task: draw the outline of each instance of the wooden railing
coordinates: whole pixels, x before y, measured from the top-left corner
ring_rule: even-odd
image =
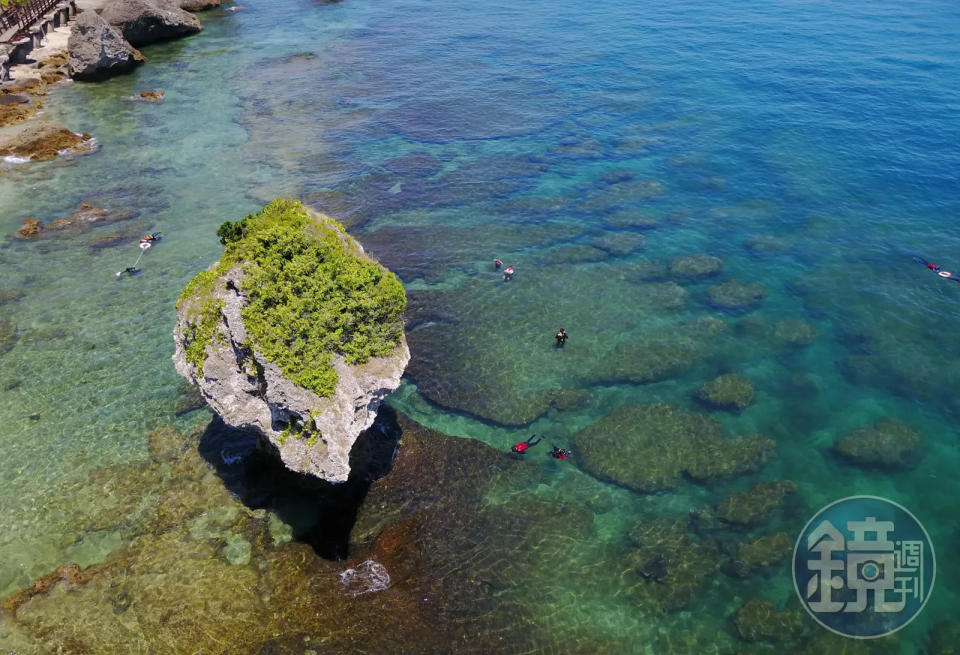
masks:
[[[9,6],[0,13],[0,30],[5,31],[14,27],[24,30],[58,4],[61,0],[28,0],[21,2],[11,2]]]
[[[20,26],[18,18],[18,11],[16,5],[12,5],[2,10],[0,14],[0,31],[5,32],[11,28]]]

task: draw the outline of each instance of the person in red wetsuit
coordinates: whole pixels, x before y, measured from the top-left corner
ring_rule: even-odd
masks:
[[[942,270],[941,266],[933,264],[920,257],[914,257],[915,261],[925,266],[926,268],[935,272],[941,277],[946,279],[950,279],[956,282],[960,282],[960,274],[957,274]]]
[[[494,260],[494,265],[495,269],[499,270],[502,266],[504,262],[498,258]]]
[[[570,451],[554,446],[551,454],[551,456],[557,459],[568,459],[570,455]]]
[[[531,437],[524,441],[516,444],[511,448],[512,452],[520,454],[524,454],[530,447],[535,445],[541,441],[542,441],[542,435],[539,439],[533,440],[537,435],[531,435]]]

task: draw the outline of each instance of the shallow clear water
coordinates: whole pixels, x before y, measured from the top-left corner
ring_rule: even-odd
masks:
[[[65,517],[90,468],[145,457],[145,435],[164,423],[195,423],[198,414],[175,417],[185,387],[171,367],[173,303],[185,282],[217,257],[216,225],[250,213],[275,196],[297,197],[341,219],[408,286],[414,362],[392,404],[429,427],[504,448],[533,431],[566,446],[577,431],[625,403],[670,402],[696,409],[691,393],[721,372],[738,372],[755,384],[756,401],[739,415],[712,413],[734,434],[760,433],[777,441],[779,458],[756,475],[709,487],[685,482],[673,493],[646,498],[591,478],[573,463],[559,472],[541,451],[553,481],[534,490],[541,498],[609,496],[614,509],[596,513],[597,537],[615,544],[648,512],[682,512],[711,503],[758,480],[793,479],[806,511],[852,493],[884,495],[913,509],[945,556],[957,538],[957,419],[959,287],[913,263],[912,254],[960,268],[956,246],[960,163],[960,11],[954,3],[729,2],[579,3],[347,2],[333,5],[283,0],[205,16],[202,35],[145,50],[150,62],[133,75],[96,85],[72,84],[56,92],[50,113],[73,129],[93,133],[103,148],[76,160],[12,167],[0,178],[0,234],[12,235],[26,216],[53,221],[81,203],[137,211],[137,219],[30,243],[10,236],[0,244],[1,288],[23,290],[25,297],[0,307],[17,324],[18,342],[0,361],[0,405],[4,459],[0,472],[0,597],[67,560],[91,563],[106,556],[116,540],[83,540],[68,520],[49,521],[51,506]],[[774,576],[713,585],[687,612],[656,624],[637,619],[630,604],[601,587],[586,598],[557,578],[536,593],[579,634],[646,640],[659,629],[729,631],[728,616],[745,600],[762,593],[780,603],[793,594],[786,566]],[[868,472],[840,463],[827,452],[835,438],[885,417],[898,418],[924,435],[928,455],[914,471]],[[637,344],[666,354],[683,328],[708,315],[725,320],[728,330],[700,338],[688,362],[662,375],[622,356]],[[956,574],[944,556],[938,589],[923,616],[901,634],[904,653],[921,649],[934,622],[951,618]],[[708,288],[728,279],[763,283],[765,299],[734,313],[709,303]],[[698,252],[723,258],[723,272],[707,280],[680,279],[664,270],[674,257]],[[807,348],[783,344],[773,325],[783,319],[804,319],[819,334]],[[118,281],[113,274],[137,258],[136,236],[157,229],[167,236],[141,260],[144,275]],[[603,543],[577,543],[569,562],[604,558]],[[124,100],[137,90],[160,88],[167,94],[160,106]],[[566,409],[551,408],[543,393],[555,389],[574,399]],[[505,285],[490,263],[497,256],[518,271]],[[552,349],[552,334],[563,325],[572,336],[565,350]],[[94,241],[120,233],[125,245],[94,249]]]

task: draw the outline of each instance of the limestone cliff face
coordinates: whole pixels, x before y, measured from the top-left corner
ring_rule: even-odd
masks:
[[[209,328],[203,336],[205,358],[198,363],[188,352],[193,341],[200,338],[195,314],[188,303],[178,304],[178,321],[174,331],[176,348],[173,360],[177,371],[197,386],[210,406],[231,426],[258,431],[277,451],[288,469],[318,477],[334,483],[346,481],[350,471],[349,459],[351,448],[360,433],[371,426],[382,400],[398,386],[411,355],[401,331],[399,342],[388,356],[371,357],[361,364],[349,364],[342,355],[334,355],[332,365],[339,379],[332,395],[323,396],[296,384],[258,348],[244,323],[243,312],[249,297],[243,290],[245,273],[240,263],[220,272],[201,301],[213,312],[207,319]],[[363,252],[350,237],[343,235],[355,251]]]

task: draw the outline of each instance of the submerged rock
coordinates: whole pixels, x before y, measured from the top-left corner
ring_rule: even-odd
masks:
[[[722,320],[706,317],[692,323],[653,331],[637,339],[624,342],[615,347],[604,356],[596,359],[597,376],[594,381],[605,383],[624,383],[643,384],[665,380],[685,372],[698,362],[710,356],[711,338],[725,331],[726,325]],[[659,298],[662,302],[647,302],[654,306],[679,308],[686,300],[687,296],[679,286],[672,282],[661,285],[640,285],[638,289],[656,291],[652,298]]]
[[[381,166],[393,173],[410,176],[427,177],[435,174],[441,171],[443,167],[443,163],[428,153],[418,152],[408,154],[396,157],[385,161]]]
[[[897,420],[888,418],[879,421],[872,426],[859,429],[836,440],[833,446],[834,452],[851,463],[864,468],[877,468],[891,470],[906,470],[915,468],[925,455],[923,440],[918,432]]]
[[[756,254],[772,252],[783,252],[791,249],[794,245],[793,241],[787,238],[773,235],[755,235],[748,238],[745,243],[745,247],[750,251]]]
[[[611,481],[640,492],[653,492],[675,488],[684,472],[696,480],[702,481],[759,470],[774,452],[775,444],[772,440],[757,436],[726,438],[720,424],[703,415],[693,413],[671,405],[631,405],[619,408],[597,423],[587,427],[573,437],[576,453],[585,470],[598,478]]]
[[[591,243],[594,247],[599,248],[608,252],[612,255],[622,256],[630,254],[643,248],[645,244],[645,237],[641,234],[626,232],[609,232],[593,239]]]
[[[747,380],[736,374],[724,374],[705,384],[694,394],[697,400],[712,408],[724,410],[738,413],[751,404],[754,398],[754,389],[752,384]]]
[[[804,612],[799,607],[791,610],[777,611],[769,600],[762,598],[755,598],[745,603],[734,615],[734,623],[741,638],[750,642],[762,641],[773,642],[793,641],[801,636],[804,631],[806,621]]]
[[[724,523],[742,526],[751,526],[765,522],[776,509],[780,507],[784,497],[797,491],[797,485],[793,482],[788,480],[775,482],[759,482],[746,492],[734,494],[717,504],[713,509],[713,516]]]
[[[650,229],[656,227],[659,222],[657,217],[645,212],[638,210],[622,210],[613,213],[602,218],[603,223],[615,228],[630,229]]]
[[[126,538],[100,564],[79,571],[80,580],[69,569],[46,578],[52,581],[0,617],[0,634],[11,628],[31,641],[22,652],[53,653],[65,646],[77,653],[128,653],[133,643],[140,653],[406,653],[414,655],[457,652],[498,653],[507,645],[530,653],[550,649],[578,655],[630,652],[629,633],[614,638],[596,631],[589,648],[575,647],[568,613],[554,610],[562,606],[561,592],[576,587],[592,599],[630,593],[639,576],[632,570],[627,577],[617,566],[599,567],[591,558],[571,559],[571,549],[594,548],[599,542],[591,513],[564,495],[538,501],[527,495],[504,502],[502,493],[548,480],[532,463],[521,461],[474,440],[446,437],[386,411],[376,429],[368,432],[358,446],[358,465],[367,460],[363,447],[375,445],[388,462],[396,451],[391,469],[336,487],[290,474],[260,453],[220,478],[205,459],[231,435],[218,421],[179,437],[168,427],[155,436],[157,457],[97,469],[77,492],[85,503],[44,503],[41,512],[63,512],[83,532],[121,527]],[[231,488],[258,499],[297,500],[307,532],[292,542],[279,515],[245,507]],[[349,543],[348,559],[331,562],[313,549],[339,530]],[[630,610],[653,615],[660,603],[652,597]],[[313,514],[318,506],[329,508],[319,518]],[[653,594],[655,583],[642,592]]]
[[[712,276],[718,274],[721,270],[724,262],[721,258],[700,253],[687,256],[682,256],[674,258],[670,266],[670,274],[674,276],[687,278]]]
[[[161,90],[145,90],[138,93],[138,98],[144,101],[156,104],[161,103],[164,99],[165,93]]]
[[[101,15],[106,21],[120,30],[124,38],[133,46],[140,46],[193,34],[201,31],[202,27],[196,17],[180,8],[178,0],[112,0],[101,10]]]
[[[614,169],[605,172],[599,177],[604,182],[610,184],[614,184],[629,181],[636,178],[636,171],[632,169]]]
[[[287,468],[334,482],[345,482],[350,471],[350,452],[355,439],[372,424],[381,402],[397,385],[410,358],[400,318],[406,306],[404,291],[394,275],[366,256],[361,246],[331,219],[307,212],[299,203],[278,200],[238,223],[225,223],[218,232],[227,247],[220,261],[189,284],[178,303],[174,361],[177,371],[196,385],[212,408],[231,426],[257,431],[276,449]]]
[[[807,346],[815,340],[818,335],[818,332],[815,327],[803,319],[796,318],[794,319],[787,319],[776,322],[774,326],[774,338],[778,341],[789,346],[801,348]]]
[[[65,152],[80,152],[89,148],[91,136],[85,133],[78,134],[58,125],[42,122],[28,123],[0,140],[0,156],[8,156],[35,161],[42,161],[52,159]]]
[[[39,219],[33,218],[25,218],[22,226],[18,229],[17,234],[19,237],[26,238],[32,238],[38,236],[43,228],[43,223]]]
[[[145,57],[125,40],[119,30],[111,25],[94,11],[84,11],[73,24],[68,43],[70,77],[81,80],[98,80],[129,71],[144,61]]]
[[[641,201],[662,195],[665,191],[662,183],[656,180],[646,179],[641,179],[622,182],[605,186],[601,189],[588,194],[578,205],[579,210],[586,212],[592,212],[614,211],[618,209],[625,209]]]
[[[721,553],[715,541],[708,538],[696,538],[690,533],[688,520],[684,518],[657,517],[640,523],[629,533],[635,547],[629,552],[628,561],[638,578],[638,585],[632,595],[642,602],[656,607],[662,612],[676,611],[685,607],[695,598],[721,564]]]
[[[9,303],[21,300],[26,294],[20,290],[14,289],[6,289],[0,288],[0,306]]]
[[[955,620],[940,621],[932,627],[932,637],[930,641],[930,655],[960,655],[960,627]]]
[[[10,318],[4,317],[0,317],[0,355],[9,351],[16,345],[18,338],[16,326]]]
[[[46,237],[53,236],[57,233],[67,233],[73,230],[88,228],[94,226],[128,220],[136,215],[133,211],[125,210],[109,210],[83,203],[79,206],[68,216],[56,219],[47,224],[35,218],[27,218],[16,234],[20,237],[25,238]],[[94,242],[90,245],[97,248],[115,244],[106,242],[98,246]],[[111,240],[112,236],[106,236],[102,238]]]
[[[135,213],[129,210],[110,210],[83,203],[72,212],[70,216],[54,220],[43,229],[48,230],[60,230],[69,228],[90,226],[96,224],[103,224],[126,220],[133,217]]]
[[[801,647],[789,651],[789,655],[887,655],[900,652],[899,636],[896,634],[874,639],[854,639],[835,633],[817,629],[813,633]]]
[[[743,284],[735,280],[730,280],[721,284],[710,287],[708,293],[710,303],[719,308],[731,310],[745,310],[758,303],[766,297],[766,291],[763,285],[759,283]]]
[[[15,613],[24,604],[34,597],[44,595],[50,592],[55,586],[68,589],[75,588],[88,582],[97,571],[98,566],[81,571],[75,563],[68,563],[59,567],[54,571],[37,579],[31,587],[16,593],[4,599],[0,608],[7,613]]]
[[[793,538],[787,532],[779,532],[771,535],[764,535],[748,542],[738,545],[732,563],[733,573],[739,577],[747,577],[758,570],[771,566],[783,560],[793,552],[794,544]]]

